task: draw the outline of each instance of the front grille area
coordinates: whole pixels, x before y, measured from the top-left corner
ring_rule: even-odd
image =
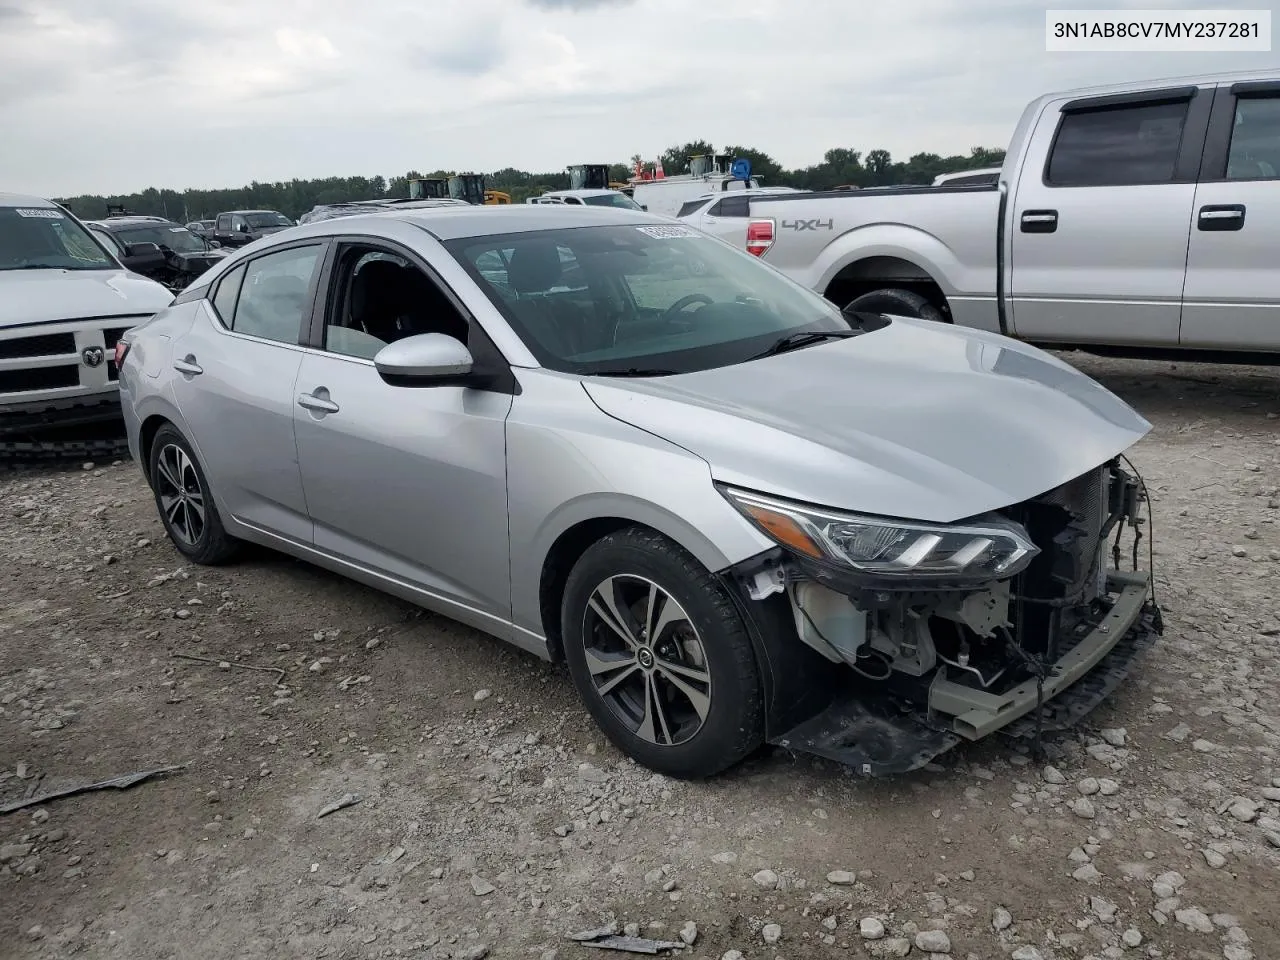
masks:
[[[16,370],[0,370],[0,394],[13,392],[34,391],[79,386],[79,370],[77,364],[63,366],[44,367]]]
[[[13,359],[37,357],[76,353],[75,336],[70,332],[45,334],[0,340],[0,359]]]

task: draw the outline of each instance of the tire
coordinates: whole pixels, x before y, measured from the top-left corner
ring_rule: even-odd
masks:
[[[166,424],[157,431],[148,454],[149,475],[161,521],[174,547],[188,559],[201,565],[218,565],[233,559],[242,543],[228,534],[222,524],[207,479],[188,441],[173,425]]]
[[[868,292],[854,299],[845,309],[851,311],[878,314],[901,315],[936,322],[945,323],[949,322],[945,314],[921,295],[912,291],[896,288],[886,288]]]
[[[683,779],[708,778],[736,764],[760,745],[763,739],[763,700],[759,671],[749,635],[729,595],[717,579],[684,549],[652,530],[633,526],[605,537],[587,549],[571,571],[564,594],[561,615],[565,656],[574,682],[589,712],[614,745],[639,763],[659,773]],[[606,588],[611,591],[633,642],[624,641],[616,627],[610,628],[611,613],[600,602]],[[640,616],[657,628],[652,646],[640,631]]]

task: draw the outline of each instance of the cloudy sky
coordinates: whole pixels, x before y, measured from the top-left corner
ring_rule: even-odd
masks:
[[[828,147],[885,148],[901,159],[916,151],[965,152],[973,145],[1003,146],[1025,102],[1043,92],[1086,84],[1268,66],[1274,54],[1046,54],[1043,4],[1017,0],[466,0],[0,0],[0,189],[52,195],[129,192],[153,185],[180,189],[324,175],[398,175],[410,169],[560,169],[572,163],[620,161],[696,138],[755,146],[790,167],[815,163]],[[1276,2],[1165,1],[1116,7],[1270,9]]]

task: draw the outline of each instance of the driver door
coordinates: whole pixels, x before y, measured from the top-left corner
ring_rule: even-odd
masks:
[[[392,386],[381,378],[371,359],[382,345],[415,333],[465,331],[474,356],[501,355],[431,272],[405,249],[368,238],[350,237],[340,241],[323,305],[323,324],[313,328],[311,350],[303,357],[295,391],[294,430],[306,501],[318,549],[365,574],[362,579],[489,632],[510,636],[510,591],[505,422],[513,401],[511,393],[453,385],[422,387]],[[408,271],[402,288],[413,291],[397,307],[394,323],[371,314],[389,309],[385,299],[388,269]],[[372,302],[360,288],[360,270],[378,263],[382,301]]]

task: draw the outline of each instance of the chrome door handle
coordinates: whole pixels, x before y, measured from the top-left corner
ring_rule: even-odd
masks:
[[[203,373],[203,368],[196,363],[193,354],[173,362],[173,368],[181,373],[189,375],[198,375]]]
[[[310,394],[302,394],[297,398],[298,405],[309,410],[327,413],[335,413],[340,411],[339,405],[329,400]]]

